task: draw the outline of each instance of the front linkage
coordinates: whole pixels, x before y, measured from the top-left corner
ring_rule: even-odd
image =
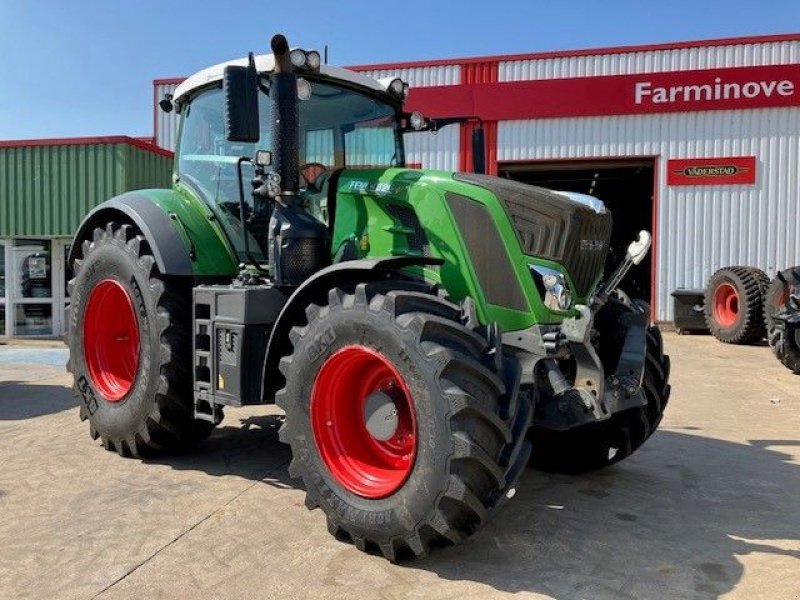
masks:
[[[556,325],[537,325],[524,331],[503,334],[503,344],[515,353],[522,365],[522,384],[535,390],[535,414],[530,437],[534,447],[534,462],[540,466],[572,472],[601,467],[624,458],[645,441],[659,423],[669,395],[669,358],[664,355],[660,332],[650,324],[649,306],[643,302],[631,300],[616,287],[631,267],[641,262],[650,247],[650,235],[642,231],[638,240],[632,243],[624,260],[599,288],[588,304],[577,306],[579,314]]]

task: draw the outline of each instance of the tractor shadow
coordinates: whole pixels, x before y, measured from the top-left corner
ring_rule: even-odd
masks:
[[[214,430],[209,438],[194,448],[182,454],[167,455],[145,460],[145,462],[166,465],[178,470],[196,470],[214,476],[236,476],[282,488],[293,488],[298,484],[289,478],[287,469],[291,456],[289,447],[279,441],[278,433],[283,417],[275,415],[260,415],[237,419],[236,410],[230,410],[223,423]]]
[[[558,598],[716,598],[733,589],[743,574],[743,566],[736,556],[760,552],[768,561],[760,569],[771,569],[776,556],[800,558],[800,469],[779,447],[800,447],[800,440],[752,440],[749,446],[673,431],[660,431],[635,456],[607,470],[580,476],[566,476],[527,470],[515,497],[495,515],[490,524],[459,547],[447,548],[406,566],[433,572],[443,579],[476,581],[506,592],[532,591]]]
[[[754,440],[748,445],[701,437],[694,427],[659,431],[634,457],[606,470],[575,477],[528,470],[523,476],[516,496],[496,513],[487,526],[460,546],[440,549],[423,559],[406,561],[396,568],[431,571],[444,580],[470,580],[504,592],[530,591],[558,598],[717,598],[733,589],[745,572],[738,556],[754,553],[762,554],[762,569],[773,569],[777,560],[800,559],[800,468],[780,449],[785,446],[795,452],[800,440]],[[279,415],[246,417],[237,424],[233,418],[190,454],[158,460],[177,469],[199,470],[215,476],[239,476],[281,488],[296,488],[300,484],[288,477],[289,449],[278,441]]]
[[[78,406],[78,402],[69,390],[60,385],[42,385],[35,382],[26,382],[10,380],[0,382],[0,421],[13,421],[24,420],[73,409]]]

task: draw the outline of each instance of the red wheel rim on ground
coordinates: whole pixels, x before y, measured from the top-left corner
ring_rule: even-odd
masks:
[[[713,303],[713,314],[716,321],[723,327],[730,327],[735,324],[739,314],[739,295],[735,287],[729,283],[721,283],[714,292]]]
[[[376,499],[389,496],[402,487],[412,470],[416,454],[416,426],[413,401],[404,380],[390,361],[377,351],[363,346],[353,345],[342,348],[329,357],[321,368],[313,387],[310,410],[312,428],[316,444],[324,463],[337,482],[350,492],[366,498]],[[367,428],[365,412],[368,400],[376,394],[390,398],[396,412],[396,428],[388,439],[382,440],[374,437]]]
[[[91,378],[96,388],[107,401],[117,402],[124,398],[132,388],[138,370],[140,342],[137,319],[132,299],[120,282],[112,279],[103,279],[91,291],[84,316],[83,334],[84,338],[84,355]]]

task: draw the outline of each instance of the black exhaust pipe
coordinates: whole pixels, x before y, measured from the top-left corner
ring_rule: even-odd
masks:
[[[288,43],[284,35],[278,34],[270,40],[275,62],[275,67],[271,78],[270,95],[272,102],[272,141],[273,165],[276,173],[280,175],[282,196],[288,196],[282,199],[284,204],[292,204],[299,190],[299,157],[298,136],[297,81],[290,60]]]
[[[269,228],[269,261],[274,283],[280,286],[298,286],[315,273],[330,263],[330,235],[327,227],[304,210],[299,195],[300,180],[299,165],[299,128],[297,82],[289,56],[289,46],[285,36],[278,34],[272,38],[271,45],[275,60],[275,67],[271,76],[270,97],[272,101],[272,148],[273,168],[280,177],[281,194],[277,197]]]

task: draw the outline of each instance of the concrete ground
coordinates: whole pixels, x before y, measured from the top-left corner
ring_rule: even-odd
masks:
[[[523,598],[726,598],[784,600],[800,598],[800,379],[783,368],[765,347],[730,347],[709,337],[665,335],[673,363],[673,396],[661,430],[633,457],[605,471],[573,478],[526,471],[518,493],[489,524],[462,546],[442,550],[425,559],[396,566],[329,537],[322,512],[305,510],[302,492],[287,477],[288,450],[277,441],[275,410],[265,407],[229,411],[224,425],[193,454],[146,461],[119,458],[91,440],[68,389],[69,379],[61,366],[64,349],[0,347],[0,597],[5,598],[500,598],[512,595]]]

